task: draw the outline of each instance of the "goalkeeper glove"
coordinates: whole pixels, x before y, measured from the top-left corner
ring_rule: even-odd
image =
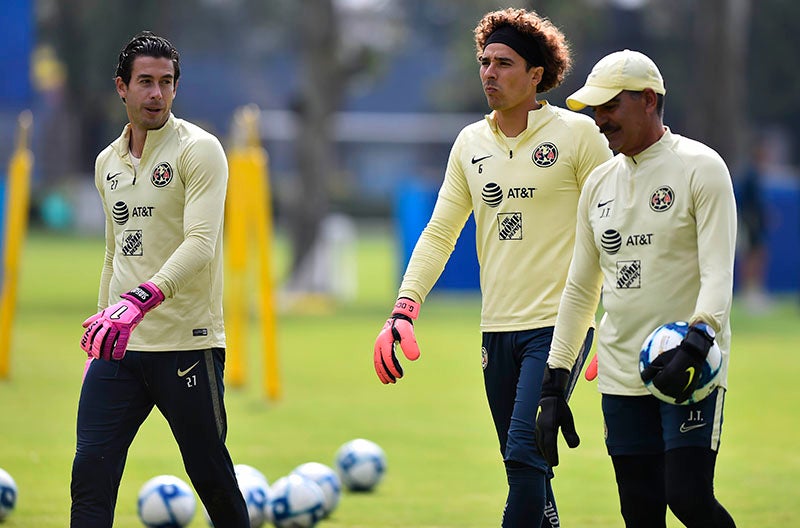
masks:
[[[558,465],[559,461],[557,445],[558,431],[560,427],[568,446],[573,449],[579,445],[580,439],[575,429],[573,416],[567,402],[565,394],[569,379],[570,373],[567,369],[556,369],[546,366],[544,373],[535,430],[536,443],[540,452],[550,466],[554,467]]]
[[[400,347],[408,360],[415,360],[419,358],[420,352],[413,330],[413,322],[418,316],[420,305],[409,298],[399,298],[396,303],[393,312],[383,327],[376,340],[374,347],[374,364],[376,373],[383,384],[394,383],[403,376],[403,370],[395,354],[395,344],[399,343]]]
[[[673,398],[679,404],[687,400],[699,385],[701,371],[709,350],[713,346],[715,333],[712,328],[704,323],[700,323],[689,328],[687,334],[678,346],[672,349],[661,353],[641,373],[642,380],[646,383],[650,382],[664,394]]]
[[[165,296],[157,286],[151,282],[146,282],[121,296],[123,300],[86,319],[82,325],[86,329],[81,340],[81,348],[94,358],[121,360],[125,354],[130,334],[142,319],[145,314],[157,306],[164,300]]]

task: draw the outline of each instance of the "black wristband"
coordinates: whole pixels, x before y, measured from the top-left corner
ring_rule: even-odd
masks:
[[[693,357],[699,360],[705,360],[710,349],[714,342],[714,338],[704,331],[696,327],[693,326],[689,328],[686,336],[683,341],[683,349]]]
[[[413,320],[408,316],[402,313],[395,313],[390,316],[391,319],[402,319],[407,321],[413,325]]]

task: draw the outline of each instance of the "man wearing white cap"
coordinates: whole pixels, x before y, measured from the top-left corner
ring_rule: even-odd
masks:
[[[617,155],[592,171],[579,200],[574,254],[561,301],[544,378],[537,422],[537,442],[547,460],[557,460],[557,434],[560,427],[566,438],[576,436],[571,413],[557,381],[572,365],[582,342],[585,327],[593,318],[602,293],[605,314],[597,330],[598,382],[606,431],[606,445],[615,470],[622,513],[627,527],[664,528],[667,506],[686,527],[733,527],[735,522],[714,496],[713,484],[715,463],[720,440],[731,332],[729,323],[736,233],[736,209],[729,171],[720,156],[708,146],[673,133],[663,125],[664,83],[656,64],[642,53],[626,50],[607,55],[594,66],[583,87],[566,99],[571,110],[592,107],[596,123]],[[699,402],[683,405],[669,404],[653,396],[644,385],[643,379],[680,403],[685,403],[697,385],[699,369],[715,340],[724,355],[719,388]],[[677,347],[664,353],[640,375],[638,364],[639,351],[647,335],[661,324],[688,320],[690,327],[686,337]]]

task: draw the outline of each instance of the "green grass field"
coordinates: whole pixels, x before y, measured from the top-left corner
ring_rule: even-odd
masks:
[[[363,235],[358,246],[358,294],[355,302],[323,310],[285,311],[280,314],[278,336],[284,397],[275,403],[262,398],[257,332],[254,326],[247,360],[248,384],[226,392],[229,427],[228,444],[235,462],[256,466],[273,482],[299,464],[314,460],[332,465],[335,451],[346,441],[361,436],[379,443],[387,453],[389,469],[384,482],[370,494],[345,493],[333,516],[319,525],[329,527],[497,527],[505,498],[505,477],[483,388],[480,364],[479,301],[477,295],[431,295],[416,326],[423,357],[408,367],[405,380],[393,387],[382,386],[374,374],[371,359],[372,344],[394,300],[398,271],[389,233],[374,232]],[[10,472],[19,486],[18,506],[4,527],[62,528],[68,525],[70,472],[75,440],[74,423],[84,357],[77,344],[81,334],[80,322],[94,311],[102,253],[102,239],[31,234],[25,248],[14,335],[11,379],[0,382],[0,466]],[[800,317],[795,303],[786,301],[768,318],[753,319],[734,308],[734,347],[722,445],[717,468],[716,492],[741,527],[780,528],[800,525],[800,465],[798,412],[800,389],[795,381],[800,367]],[[611,466],[603,445],[603,428],[596,385],[582,381],[571,402],[583,444],[574,451],[563,446],[555,484],[563,527],[622,527]],[[139,527],[135,505],[138,488],[153,475],[171,473],[187,480],[177,448],[162,417],[155,412],[145,423],[132,446],[119,495],[115,527]],[[190,526],[206,526],[200,510]],[[669,527],[681,526],[670,518]]]

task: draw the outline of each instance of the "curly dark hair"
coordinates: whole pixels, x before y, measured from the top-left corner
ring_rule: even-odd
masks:
[[[174,67],[174,82],[177,82],[180,75],[179,53],[175,47],[166,38],[156,35],[149,31],[143,31],[131,39],[120,52],[118,62],[115,73],[115,78],[120,76],[126,85],[130,83],[132,71],[133,63],[136,57],[142,56],[171,59]]]
[[[539,65],[528,64],[528,68],[536,66],[543,66],[544,70],[542,79],[537,88],[538,93],[546,92],[560,85],[572,66],[571,51],[565,35],[548,19],[539,15],[534,11],[528,11],[524,9],[508,8],[487,13],[480,21],[474,31],[477,56],[479,60],[483,53],[488,37],[501,26],[508,25],[535,40],[541,52],[543,64]]]

